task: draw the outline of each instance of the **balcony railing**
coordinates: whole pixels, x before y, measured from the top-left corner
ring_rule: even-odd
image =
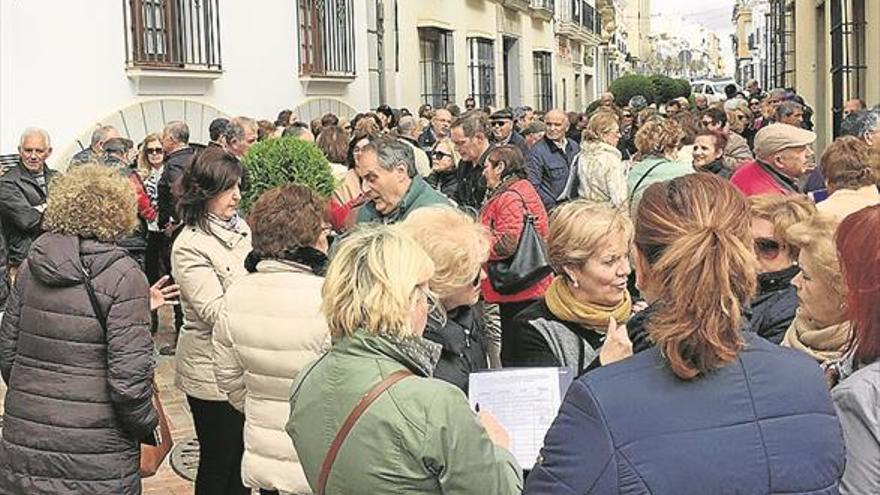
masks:
[[[559,18],[560,24],[560,31],[576,38],[581,38],[588,39],[584,32],[596,35],[601,34],[601,27],[599,19],[599,14],[594,7],[585,0],[559,0],[561,9]]]
[[[355,44],[353,16],[354,12],[354,0],[299,0],[300,69],[300,74],[304,76],[320,76],[349,78],[355,76]]]
[[[128,67],[139,67],[178,70],[184,69],[207,70],[218,70],[222,68],[221,59],[219,13],[218,8],[219,0],[123,0],[126,38],[126,63]]]
[[[555,0],[531,0],[531,8],[534,13],[549,20],[552,16],[555,10]]]

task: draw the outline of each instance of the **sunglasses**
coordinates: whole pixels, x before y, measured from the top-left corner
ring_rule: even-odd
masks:
[[[491,123],[492,127],[502,127],[507,124],[508,121],[504,120],[500,120],[496,121],[492,121]]]
[[[623,113],[622,118],[627,119],[629,119],[633,117],[631,114],[624,114]]]
[[[436,150],[431,152],[431,157],[436,160],[440,160],[446,157],[450,157],[453,155],[440,151]]]
[[[764,259],[769,260],[775,259],[779,254],[782,247],[781,243],[773,239],[767,238],[755,238],[754,240],[755,250],[758,255]]]
[[[149,147],[145,150],[147,155],[158,154],[162,154],[164,149],[160,147],[156,148]]]

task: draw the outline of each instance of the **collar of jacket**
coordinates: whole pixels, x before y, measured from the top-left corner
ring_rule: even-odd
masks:
[[[222,223],[212,219],[208,219],[207,223],[209,228],[208,233],[216,238],[225,246],[229,249],[233,249],[248,236],[250,232],[244,220],[242,218],[242,230],[239,232],[232,231],[224,227]],[[197,228],[201,230],[201,227],[194,227]]]
[[[767,163],[759,159],[756,159],[756,163],[772,176],[776,182],[780,184],[784,188],[792,192],[796,193],[800,192],[797,183],[797,181],[783,174]]]
[[[565,145],[563,149],[554,141],[549,138],[545,135],[543,139],[546,142],[548,147],[551,152],[559,153],[565,155],[571,145],[571,140],[565,136]]]
[[[333,351],[355,356],[366,357],[383,357],[397,362],[417,375],[430,377],[440,357],[442,349],[441,345],[418,336],[404,338],[381,334],[373,334],[364,330],[359,330],[349,337],[342,337],[336,340],[333,345]]]
[[[799,265],[793,265],[783,270],[772,272],[762,273],[758,275],[759,294],[764,294],[777,291],[789,287],[791,281],[800,271]]]
[[[705,171],[717,175],[719,175],[724,168],[723,160],[719,159],[715,160],[702,169]]]
[[[385,216],[376,210],[373,201],[364,206],[372,209],[375,213],[375,217],[380,218],[384,223],[396,222],[402,219],[407,213],[417,199],[424,193],[426,189],[430,187],[419,175],[412,177],[411,183],[407,191],[394,210]]]

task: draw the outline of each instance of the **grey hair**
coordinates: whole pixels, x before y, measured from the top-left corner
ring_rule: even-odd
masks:
[[[777,120],[793,115],[797,110],[803,110],[803,106],[795,101],[785,101],[780,103],[776,110],[775,116]]]
[[[110,133],[117,130],[111,125],[99,125],[93,132],[91,137],[90,146],[94,148],[94,147],[103,142],[107,140]]]
[[[478,133],[482,133],[487,139],[491,134],[489,123],[489,119],[484,112],[477,110],[473,110],[462,115],[454,120],[451,125],[450,129],[461,128],[466,138],[472,138]]]
[[[248,117],[240,116],[230,120],[226,127],[224,134],[227,140],[230,141],[234,139],[240,141],[244,140],[245,136],[245,128],[248,128],[257,133],[257,125],[255,120]]]
[[[184,122],[180,121],[172,121],[167,123],[164,129],[164,133],[171,138],[174,142],[182,144],[189,144],[190,132],[188,125]]]
[[[400,133],[404,135],[408,135],[415,128],[417,124],[415,119],[411,116],[404,116],[399,119],[397,126]]]
[[[365,147],[365,151],[370,150],[377,154],[379,164],[383,169],[391,171],[402,162],[406,164],[408,177],[414,177],[417,173],[415,165],[413,149],[409,145],[391,137],[383,136],[373,140]]]
[[[865,110],[854,112],[842,120],[840,126],[840,136],[853,136],[862,139],[871,131],[880,128],[880,108],[875,108],[871,110]]]
[[[21,135],[19,144],[20,146],[24,143],[25,139],[31,136],[38,135],[43,139],[47,147],[51,149],[51,140],[48,132],[44,129],[36,127],[28,127],[23,131]]]

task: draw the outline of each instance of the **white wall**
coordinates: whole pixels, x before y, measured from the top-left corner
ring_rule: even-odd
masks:
[[[174,82],[165,95],[139,95],[125,71],[125,34],[122,2],[114,0],[1,0],[0,5],[0,154],[15,153],[21,130],[31,125],[48,129],[56,152],[50,166],[76,150],[74,138],[90,134],[94,124],[123,108],[158,98],[182,99],[212,106],[229,115],[242,114],[273,121],[279,110],[294,107],[311,98],[339,99],[358,110],[369,106],[365,26],[365,3],[355,0],[356,78],[352,83],[331,85],[301,82],[298,73],[298,37],[295,0],[262,0],[255,2],[220,0],[219,7],[223,74],[200,95],[185,95],[189,90],[176,90]]]

